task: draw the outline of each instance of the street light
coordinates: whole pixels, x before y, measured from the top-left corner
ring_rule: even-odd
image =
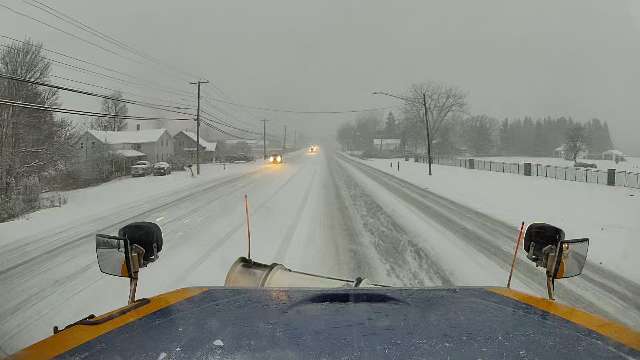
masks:
[[[374,92],[371,94],[378,95],[382,95],[391,97],[399,99],[404,101],[410,103],[417,105],[422,105],[424,108],[424,115],[426,131],[427,152],[428,156],[428,173],[431,177],[432,173],[431,145],[429,124],[428,117],[428,109],[426,101],[426,94],[424,91],[422,94],[422,102],[415,99],[407,98],[384,92]]]

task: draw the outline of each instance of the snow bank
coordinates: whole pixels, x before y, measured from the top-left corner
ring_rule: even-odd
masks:
[[[561,158],[545,157],[481,157],[477,159],[511,163],[520,163],[529,162],[537,164],[566,167],[571,167],[574,165],[573,161],[566,160]],[[611,160],[583,159],[577,159],[581,162],[597,164],[598,169],[603,170],[614,168],[620,171],[640,172],[640,158],[636,157],[626,157],[626,161],[620,162],[617,164]]]
[[[521,222],[543,221],[564,228],[567,238],[590,237],[589,259],[640,284],[640,270],[637,259],[640,247],[640,191],[631,188],[613,187],[573,182],[568,182],[538,177],[527,177],[493,172],[470,170],[456,167],[433,165],[433,175],[428,177],[426,164],[385,159],[370,159],[360,161],[453,200],[504,221],[512,223],[516,226]],[[396,171],[397,161],[400,161],[400,171]],[[389,166],[393,160],[393,169]]]
[[[189,172],[173,172],[167,176],[123,177],[96,186],[68,191],[61,193],[68,198],[68,203],[61,207],[44,209],[14,220],[0,224],[0,247],[7,245],[16,240],[86,221],[92,218],[99,217],[127,206],[139,204],[199,185],[203,185],[214,180],[219,180],[253,170],[262,165],[262,161],[253,163],[241,164],[228,164],[224,166],[220,164],[201,164],[201,176],[192,177]]]

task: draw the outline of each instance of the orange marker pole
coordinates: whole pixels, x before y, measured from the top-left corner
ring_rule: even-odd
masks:
[[[522,237],[525,222],[523,221],[520,228],[516,243],[514,254],[510,271],[507,284],[507,288],[510,288],[512,276],[514,269],[520,242]]]
[[[248,198],[246,193],[244,196],[246,218],[247,228],[248,248],[248,254],[247,258],[251,260],[251,243],[250,222],[249,215]]]

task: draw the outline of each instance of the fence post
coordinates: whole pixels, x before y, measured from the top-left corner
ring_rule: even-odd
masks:
[[[475,169],[474,159],[469,159],[469,169]]]
[[[608,169],[607,172],[607,185],[611,186],[615,186],[616,169]]]
[[[524,176],[531,176],[532,168],[531,170],[532,164],[530,163],[524,163]]]

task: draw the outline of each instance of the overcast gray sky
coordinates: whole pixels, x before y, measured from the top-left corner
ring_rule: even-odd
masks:
[[[582,121],[597,117],[608,122],[616,144],[625,152],[640,154],[640,123],[637,115],[640,91],[640,1],[537,0],[399,1],[303,1],[299,0],[279,1],[205,1],[119,0],[103,1],[39,0],[182,70],[212,81],[229,98],[237,102],[261,106],[305,110],[338,110],[398,105],[394,100],[370,95],[375,90],[401,92],[413,82],[436,80],[456,85],[468,92],[471,111],[496,117],[551,116],[566,115]],[[0,8],[0,34],[22,39],[29,37],[50,48],[186,91],[193,91],[188,77],[145,61],[140,64],[118,57]],[[354,115],[297,115],[242,111],[231,106],[224,106],[247,126],[264,117],[274,120],[270,125],[279,130],[283,122],[315,136],[330,133],[340,122]],[[65,77],[150,96],[166,98],[168,102],[193,102],[146,87],[137,87],[55,67],[55,73]],[[77,30],[20,0],[0,0],[1,3],[96,42],[96,38]],[[97,99],[65,95],[63,105],[98,111]],[[210,85],[205,85],[210,96],[223,97]],[[135,113],[151,115],[152,111],[131,109]],[[97,89],[57,80],[57,82],[89,89]],[[130,58],[135,57],[123,51],[117,51]]]

